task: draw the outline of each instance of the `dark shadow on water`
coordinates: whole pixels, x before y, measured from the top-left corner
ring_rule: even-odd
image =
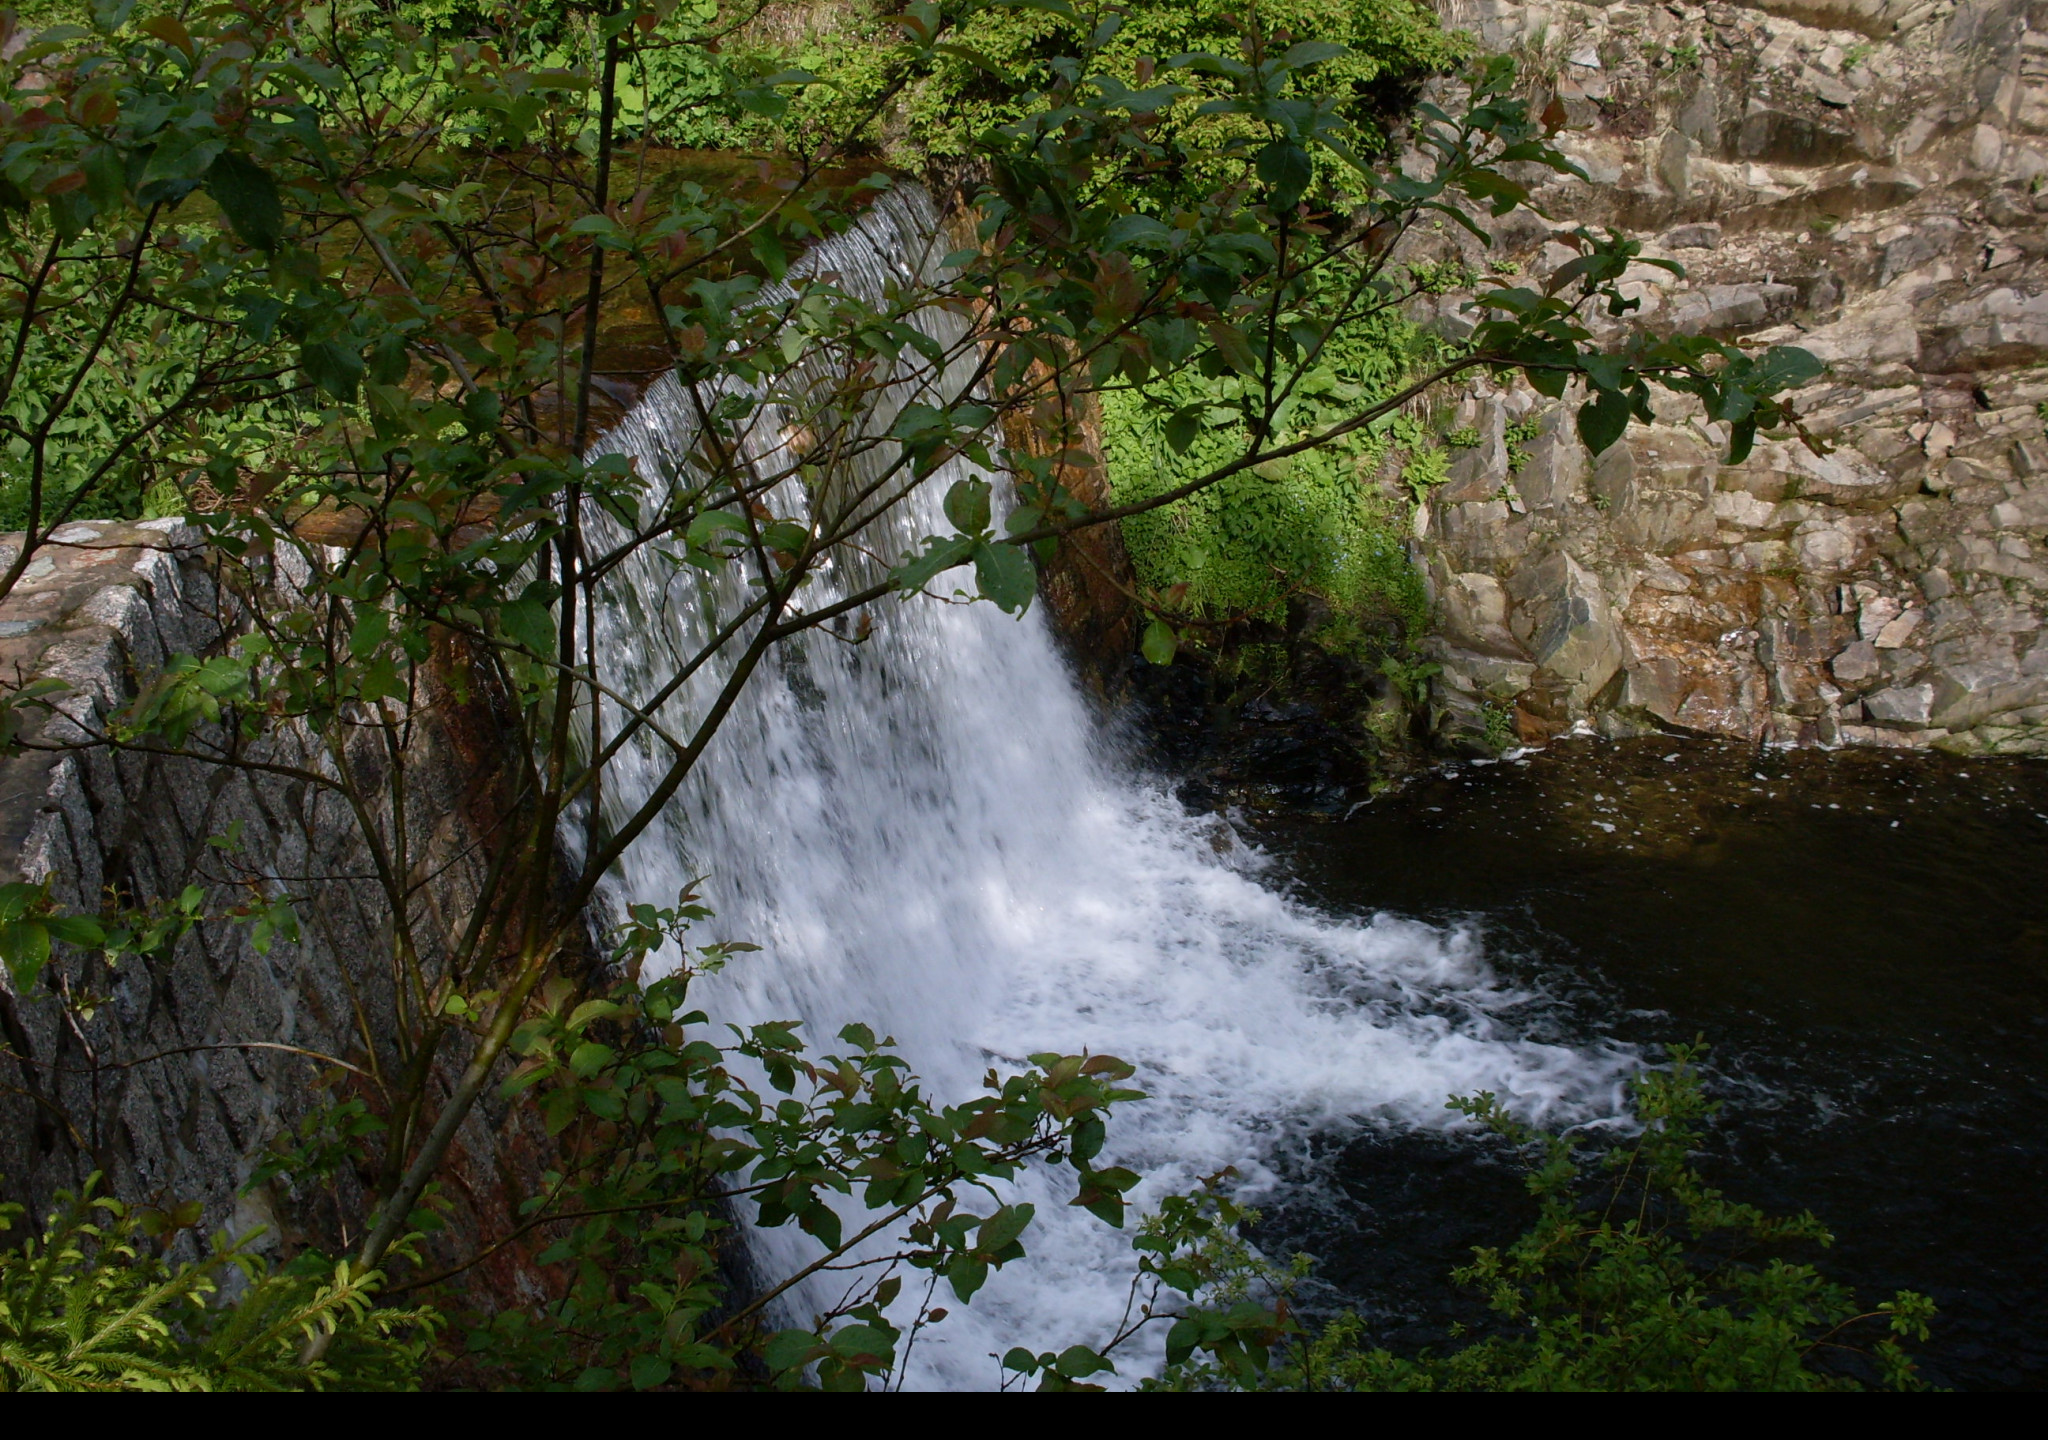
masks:
[[[1931,1293],[1944,1311],[1924,1356],[1929,1379],[1964,1388],[2048,1387],[2048,764],[1879,753],[1767,752],[1725,743],[1654,741],[1564,744],[1522,763],[1460,767],[1415,782],[1334,825],[1270,818],[1256,825],[1262,842],[1288,861],[1305,896],[1331,908],[1478,923],[1499,969],[1547,991],[1580,1038],[1613,1037],[1651,1050],[1701,1033],[1713,1045],[1717,1093],[1728,1102],[1706,1168],[1731,1194],[1775,1210],[1817,1212],[1839,1236],[1817,1263],[1873,1301],[1902,1286]],[[1514,1174],[1466,1140],[1372,1134],[1334,1142],[1290,1200],[1270,1207],[1262,1243],[1317,1255],[1327,1303],[1364,1306],[1391,1342],[1433,1343],[1437,1318],[1473,1320],[1441,1279],[1475,1244],[1508,1242],[1534,1211]]]

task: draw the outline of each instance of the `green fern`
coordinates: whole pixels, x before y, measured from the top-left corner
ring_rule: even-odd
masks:
[[[253,1235],[232,1243],[217,1235],[209,1254],[197,1261],[173,1262],[156,1253],[137,1216],[113,1198],[93,1195],[97,1175],[78,1194],[61,1192],[39,1238],[0,1252],[0,1391],[156,1391],[401,1389],[413,1387],[438,1323],[434,1311],[377,1309],[374,1298],[383,1275],[311,1256],[276,1270],[246,1248]],[[324,1333],[335,1337],[320,1360],[301,1365],[299,1357],[309,1337]],[[0,1204],[0,1229],[11,1228],[23,1207]]]

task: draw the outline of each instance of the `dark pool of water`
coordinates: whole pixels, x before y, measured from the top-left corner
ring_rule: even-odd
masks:
[[[1286,859],[1306,897],[1340,910],[1395,912],[1480,927],[1499,966],[1553,995],[1552,1020],[1584,1042],[1607,1036],[1648,1049],[1701,1034],[1713,1045],[1717,1093],[1727,1101],[1708,1170],[1733,1196],[1783,1211],[1814,1210],[1839,1237],[1816,1262],[1872,1300],[1904,1286],[1932,1294],[1944,1312],[1922,1357],[1927,1378],[1957,1388],[2048,1387],[2048,764],[1879,753],[1759,752],[1739,744],[1566,742],[1520,763],[1460,767],[1416,781],[1333,824],[1269,818],[1256,826],[1265,845]],[[1475,1243],[1504,1243],[1531,1212],[1517,1175],[1477,1145],[1459,1140],[1366,1136],[1333,1143],[1315,1183],[1271,1213],[1264,1242],[1317,1254],[1329,1302],[1361,1305],[1394,1343],[1431,1341],[1442,1317],[1474,1319],[1440,1279]]]

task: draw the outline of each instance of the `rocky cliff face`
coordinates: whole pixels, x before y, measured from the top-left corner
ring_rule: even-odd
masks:
[[[1470,266],[1542,276],[1574,253],[1549,238],[1554,229],[1610,225],[1657,237],[1645,253],[1682,263],[1684,279],[1645,265],[1629,284],[1648,327],[1808,348],[1831,366],[1798,405],[1832,453],[1817,456],[1796,441],[1763,441],[1743,466],[1723,466],[1726,435],[1688,399],[1660,399],[1657,419],[1595,460],[1575,439],[1570,410],[1518,385],[1471,387],[1445,427],[1466,445],[1415,526],[1439,609],[1437,705],[1450,735],[1541,738],[1587,723],[1609,734],[1659,729],[1781,741],[2048,753],[2048,643],[2039,639],[2048,596],[2048,440],[2048,4],[2018,0],[1772,0],[1759,4],[1515,4],[1500,0],[1446,0],[1446,20],[1474,31],[1486,48],[1518,53],[1539,105],[1556,98],[1569,118],[1563,143],[1591,180],[1549,178],[1536,197],[1551,222],[1518,212],[1489,255],[1463,245]],[[1469,292],[1452,292],[1421,318],[1457,331]],[[1447,255],[1462,243],[1442,233],[1418,242]]]

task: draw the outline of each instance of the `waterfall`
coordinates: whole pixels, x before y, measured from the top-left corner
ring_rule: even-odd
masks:
[[[1607,1109],[1617,1063],[1520,1038],[1513,1014],[1524,998],[1496,980],[1475,937],[1386,915],[1359,922],[1325,916],[1281,893],[1217,817],[1195,817],[1118,755],[1076,687],[1036,606],[1020,620],[987,605],[892,599],[877,608],[872,636],[859,646],[817,633],[787,644],[758,672],[691,780],[608,880],[608,903],[667,902],[694,876],[717,913],[715,936],[760,944],[692,995],[721,1022],[800,1018],[814,1048],[856,1019],[892,1036],[941,1100],[977,1094],[984,1070],[1022,1065],[1030,1052],[1113,1052],[1136,1064],[1149,1097],[1113,1119],[1108,1156],[1150,1176],[1137,1201],[1234,1164],[1254,1197],[1313,1133],[1370,1124],[1442,1126],[1447,1095],[1489,1087],[1537,1118]],[[1128,1239],[1043,1188],[1028,1252],[916,1342],[910,1384],[929,1387],[992,1387],[1003,1349],[1102,1342],[1115,1326],[1134,1267]],[[746,594],[735,576],[715,582],[645,552],[617,577],[596,622],[600,652],[621,668],[623,692],[644,697]],[[817,247],[804,263],[871,297],[933,265],[938,223],[923,192],[904,186],[883,194],[856,228]],[[598,447],[636,456],[643,476],[675,475],[693,441],[690,401],[666,379]],[[891,561],[946,526],[937,501],[966,462],[955,460],[892,518],[873,546]],[[817,1253],[791,1225],[749,1238],[763,1274],[785,1275]],[[654,783],[652,751],[626,755],[605,803],[615,819]],[[678,722],[700,713],[724,675],[708,667],[666,705]],[[862,584],[864,576],[829,572],[805,596],[813,607]],[[783,443],[778,415],[765,411],[749,444],[760,458]],[[919,382],[900,385],[868,423],[878,435]],[[959,319],[927,311],[921,322],[943,341],[957,341]],[[822,1294],[792,1297],[792,1315],[826,1302]]]

